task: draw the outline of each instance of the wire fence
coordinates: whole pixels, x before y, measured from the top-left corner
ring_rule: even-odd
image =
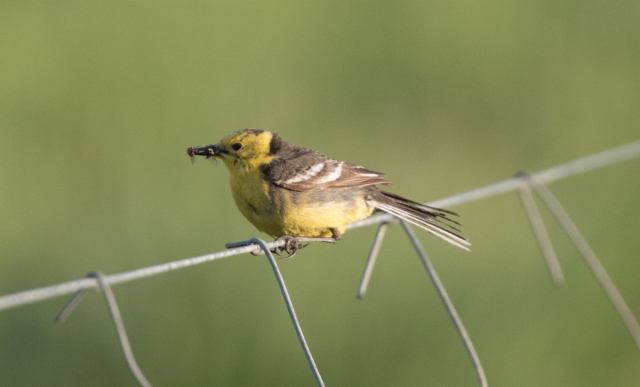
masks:
[[[532,191],[537,194],[565,231],[584,259],[627,327],[636,345],[640,351],[640,325],[613,282],[589,245],[560,203],[546,186],[550,183],[592,170],[640,157],[640,140],[632,143],[530,174],[521,173],[512,178],[428,203],[429,206],[446,208],[510,192],[518,192],[554,282],[559,285],[565,280],[549,237],[532,195]],[[279,285],[293,325],[318,386],[325,386],[306,342],[284,282],[270,249],[283,246],[284,241],[267,243],[256,237],[248,241],[230,243],[225,251],[194,257],[111,275],[92,273],[86,278],[2,296],[0,296],[0,311],[68,294],[75,293],[57,318],[62,322],[80,302],[82,294],[88,290],[98,290],[104,294],[117,330],[126,359],[133,374],[141,386],[151,386],[135,362],[113,294],[110,286],[176,270],[215,260],[248,253],[264,253],[269,260]],[[474,367],[480,387],[489,385],[479,357],[467,332],[432,264],[415,234],[406,222],[401,221],[402,226],[421,260],[461,338]],[[364,297],[387,226],[400,220],[388,214],[380,214],[348,225],[348,230],[372,225],[379,225],[363,274],[357,295],[360,299]]]

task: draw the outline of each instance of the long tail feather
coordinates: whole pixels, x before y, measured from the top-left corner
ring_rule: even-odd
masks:
[[[378,209],[405,220],[450,243],[453,245],[468,251],[470,244],[468,240],[452,230],[459,231],[458,229],[447,223],[443,222],[443,220],[459,225],[459,223],[452,220],[445,214],[458,215],[451,211],[439,209],[423,205],[384,191],[380,191],[380,194],[373,197],[373,205]]]

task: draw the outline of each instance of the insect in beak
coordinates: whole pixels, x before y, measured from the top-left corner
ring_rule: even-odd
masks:
[[[190,147],[187,149],[187,153],[191,160],[191,164],[195,163],[195,156],[202,156],[209,160],[212,164],[216,165],[217,161],[215,157],[217,153],[217,145],[210,145],[202,147]]]

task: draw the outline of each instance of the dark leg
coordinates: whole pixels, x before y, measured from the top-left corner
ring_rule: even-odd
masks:
[[[283,246],[274,248],[273,252],[281,257],[283,250],[289,255],[285,258],[291,258],[296,254],[299,249],[303,247],[302,245],[298,243],[298,240],[295,236],[284,235],[277,238],[276,237],[276,241],[283,241],[285,242]]]

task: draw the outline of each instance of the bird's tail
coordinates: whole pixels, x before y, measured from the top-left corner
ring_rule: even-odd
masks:
[[[462,249],[469,251],[468,246],[471,245],[467,239],[459,235],[460,231],[454,225],[460,226],[460,224],[448,216],[451,215],[457,216],[456,213],[448,210],[440,209],[424,205],[385,191],[380,191],[371,198],[372,204],[375,208],[388,213],[422,228],[428,232]]]

